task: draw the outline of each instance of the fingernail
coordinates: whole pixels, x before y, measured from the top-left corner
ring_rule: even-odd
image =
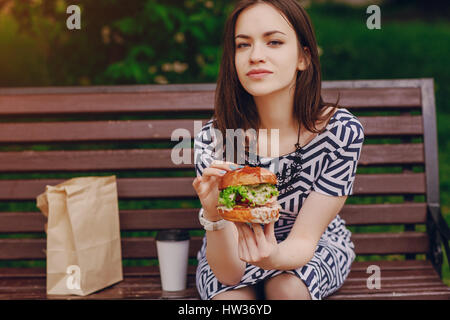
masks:
[[[231,165],[229,166],[231,170],[234,170],[239,169],[245,167],[242,165],[237,165],[239,166],[233,165]]]
[[[224,174],[228,171],[224,170],[220,170],[221,175],[222,174]]]

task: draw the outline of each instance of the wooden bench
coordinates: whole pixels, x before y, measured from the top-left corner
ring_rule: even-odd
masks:
[[[0,88],[0,284],[0,299],[82,299],[75,296],[46,296],[45,247],[44,218],[35,205],[35,197],[44,191],[46,185],[55,185],[74,176],[112,174],[117,175],[124,265],[124,281],[83,299],[144,299],[176,298],[199,299],[195,284],[196,253],[200,247],[203,232],[197,218],[200,203],[192,186],[195,174],[192,151],[190,164],[174,164],[171,160],[172,148],[180,141],[170,141],[174,129],[184,128],[184,137],[194,138],[194,120],[201,120],[202,125],[212,117],[215,84],[187,84],[183,85],[146,85],[36,88]],[[332,81],[322,83],[324,101],[335,102],[339,92],[341,105],[356,113],[365,129],[366,140],[361,157],[353,194],[340,214],[352,231],[358,257],[377,255],[376,261],[354,262],[351,273],[342,288],[328,299],[450,299],[450,290],[440,279],[442,260],[441,244],[433,218],[440,218],[435,104],[432,78],[431,79]],[[161,291],[154,231],[171,228],[194,230],[191,237],[188,290],[171,296]],[[372,274],[367,272],[369,265],[380,266],[381,289],[369,289],[366,281]],[[390,226],[389,231],[379,232],[374,226]],[[194,147],[191,140],[185,147]]]

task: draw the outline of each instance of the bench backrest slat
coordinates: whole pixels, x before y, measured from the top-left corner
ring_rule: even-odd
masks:
[[[194,121],[204,124],[206,120],[195,119],[197,120],[149,120],[121,121],[57,122],[29,123],[13,123],[3,124],[0,133],[0,143],[20,143],[89,142],[143,141],[171,141],[172,133],[177,129],[182,129],[175,139],[190,138],[194,133]],[[386,116],[368,117],[362,116],[358,118],[364,127],[366,136],[418,136],[423,135],[422,116]]]
[[[409,203],[405,204],[396,204],[346,205],[340,213],[340,215],[346,222],[348,226],[361,225],[365,225],[402,224],[406,223],[413,224],[423,224],[426,220],[426,205],[423,203]],[[192,229],[197,229],[201,228],[197,218],[198,214],[198,209],[158,209],[136,210],[120,210],[120,225],[122,231],[139,231],[169,229],[173,228]],[[44,228],[45,218],[40,212],[2,212],[0,215],[0,233],[17,233],[21,232],[30,233],[44,232]]]
[[[123,178],[117,180],[118,194],[119,198],[128,199],[151,198],[196,198],[195,190],[192,187],[193,178],[187,177],[185,178]],[[356,176],[353,189],[355,195],[375,195],[404,194],[425,194],[425,177],[423,173],[406,173],[404,174],[380,174],[376,176],[369,174],[360,174]],[[0,190],[8,190],[9,192],[0,193],[0,200],[34,200],[38,194],[44,190],[46,185],[55,185],[63,182],[65,180],[57,179],[32,179],[28,180],[0,180]]]
[[[194,169],[193,149],[187,148],[183,152],[189,153],[191,163],[184,163],[176,164],[171,161],[166,161],[171,158],[172,149],[148,149],[114,150],[64,151],[26,151],[16,152],[12,151],[0,153],[0,172],[23,172],[52,171],[94,171],[123,170],[150,169],[154,170],[163,169]],[[360,167],[365,166],[403,164],[424,164],[424,158],[423,143],[416,144],[370,145],[365,146],[359,162]]]
[[[54,122],[32,123],[12,123],[3,125],[0,137],[0,143],[32,143],[55,142],[96,142],[107,141],[111,142],[124,141],[153,141],[170,140],[173,131],[177,129],[184,129],[189,130],[187,137],[192,136],[194,132],[193,124],[193,120],[153,120],[151,121],[139,120],[133,121],[102,121]]]
[[[404,233],[387,233],[357,234],[353,236],[352,240],[355,245],[355,254],[380,254],[411,253],[422,254],[427,252],[428,248],[428,239],[426,233],[406,232]],[[6,260],[45,259],[46,239],[1,239],[0,244],[2,248],[0,252],[0,260]],[[156,243],[154,237],[141,237],[137,238],[122,238],[122,257],[125,259],[148,259],[157,258]],[[191,237],[189,252],[189,257],[195,257],[201,246],[202,237]]]
[[[215,86],[210,84],[200,85],[176,85],[122,86],[79,88],[30,88],[0,89],[0,116],[25,115],[68,115],[89,114],[93,115],[110,114],[155,113],[180,112],[199,112],[210,111],[213,107]],[[419,88],[359,88],[355,89],[343,88],[327,88],[324,83],[323,97],[325,101],[335,102],[340,92],[339,104],[352,108],[363,109],[373,108],[408,109],[421,107],[421,93]]]

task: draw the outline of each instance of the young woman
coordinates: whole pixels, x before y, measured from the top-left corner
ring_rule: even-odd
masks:
[[[304,9],[294,0],[273,0],[269,1],[247,0],[238,2],[225,26],[223,59],[221,65],[217,85],[214,117],[204,126],[195,139],[196,178],[193,183],[202,205],[200,212],[202,225],[208,226],[198,257],[197,287],[202,299],[321,299],[338,290],[348,275],[355,256],[351,235],[338,213],[351,193],[357,165],[364,137],[362,125],[347,109],[324,103],[321,97],[321,75],[316,41],[311,23]],[[264,167],[277,174],[279,195],[278,202],[282,206],[279,221],[267,225],[235,223],[222,220],[216,209],[219,193],[218,184],[223,173],[237,168],[239,164]],[[256,155],[249,151],[247,141],[243,163],[237,161],[239,155],[224,162],[226,148],[217,150],[219,132],[226,138],[226,128],[247,130],[253,128],[258,132]],[[269,137],[274,129],[278,130],[280,140],[274,144]],[[271,157],[264,151],[278,149],[279,156]]]

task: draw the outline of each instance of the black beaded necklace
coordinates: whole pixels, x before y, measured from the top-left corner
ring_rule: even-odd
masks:
[[[301,126],[299,126],[297,143],[295,145],[296,149],[293,156],[294,157],[293,161],[289,162],[282,170],[277,172],[278,188],[281,195],[294,189],[292,182],[290,181],[295,181],[300,176],[302,169],[302,148],[300,144],[300,130]]]
[[[276,174],[278,182],[277,187],[281,195],[294,189],[291,181],[295,181],[300,176],[302,169],[302,148],[300,144],[300,130],[301,126],[299,126],[298,133],[298,138],[295,144],[295,148],[294,154],[289,157],[293,157],[293,161],[289,162],[285,166],[282,170],[278,170]],[[257,156],[256,163],[253,165],[259,167],[264,166],[262,165],[259,156]]]

